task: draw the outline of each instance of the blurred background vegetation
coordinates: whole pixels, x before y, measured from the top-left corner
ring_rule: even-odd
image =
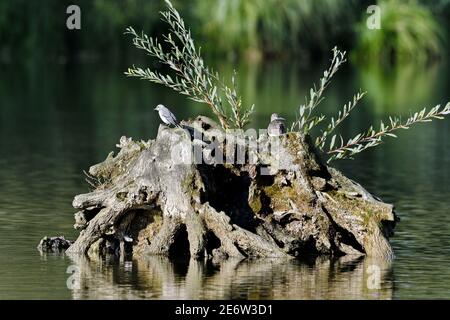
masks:
[[[351,52],[354,59],[361,60],[402,61],[406,60],[429,61],[447,54],[445,41],[450,19],[450,0],[421,1],[417,0],[380,0],[376,1],[356,0],[194,0],[188,1],[172,0],[182,14],[188,26],[192,28],[195,38],[207,54],[232,59],[288,59],[293,56],[300,57],[305,64],[314,59],[328,56],[330,49],[336,45]],[[47,60],[65,62],[70,60],[109,59],[123,59],[133,50],[123,33],[126,27],[130,25],[149,34],[159,34],[165,30],[158,13],[164,6],[163,0],[45,0],[39,1],[17,0],[1,0],[0,5],[0,61]],[[69,4],[79,4],[82,14],[82,31],[72,31],[65,28],[66,9]],[[367,7],[372,4],[379,4],[382,10],[380,30],[370,30],[366,27]]]
[[[0,298],[68,298],[66,267],[74,263],[63,256],[36,256],[36,240],[47,234],[62,234],[74,239],[72,195],[87,192],[89,187],[84,181],[82,171],[103,160],[123,135],[146,140],[156,135],[160,121],[153,107],[161,102],[170,107],[180,120],[207,113],[207,108],[163,87],[127,77],[122,73],[131,65],[158,67],[132,46],[130,37],[122,34],[129,25],[159,37],[166,29],[158,13],[164,6],[163,0],[0,0],[0,151],[0,251],[0,274]],[[337,132],[347,139],[392,115],[408,117],[415,111],[449,101],[450,69],[447,39],[450,28],[450,0],[188,0],[172,0],[183,16],[206,59],[223,77],[229,80],[235,69],[239,74],[238,85],[245,105],[256,104],[252,127],[265,128],[272,112],[282,114],[291,124],[312,83],[319,79],[329,62],[330,51],[335,45],[348,52],[352,60],[343,66],[328,89],[320,110],[328,117],[334,116],[359,88],[368,92],[361,104]],[[393,243],[397,258],[394,262],[394,298],[450,298],[450,123],[449,119],[402,132],[398,139],[390,140],[382,147],[369,150],[352,161],[335,162],[347,175],[387,202],[394,203],[402,221]],[[111,274],[108,267],[103,271],[120,283],[120,288],[140,288],[149,292],[142,279],[127,272],[120,277],[121,264]],[[81,6],[81,31],[71,31],[66,28],[66,9],[71,3]],[[382,9],[380,31],[366,28],[367,6],[378,3]],[[323,298],[336,279],[334,266],[328,276],[329,282],[316,297]],[[261,288],[248,285],[246,292],[260,292]],[[268,281],[271,290],[277,286]],[[105,294],[117,295],[117,290]]]

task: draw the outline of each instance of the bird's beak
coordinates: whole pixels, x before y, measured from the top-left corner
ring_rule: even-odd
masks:
[[[285,121],[285,118],[279,117],[278,116],[277,120]]]
[[[154,110],[157,110],[158,108],[159,107],[155,107]]]

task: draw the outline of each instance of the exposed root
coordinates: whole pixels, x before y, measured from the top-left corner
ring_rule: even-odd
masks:
[[[162,255],[169,256],[170,251],[172,246],[175,242],[176,237],[178,233],[181,229],[183,225],[180,220],[172,218],[165,218],[162,226],[157,235],[153,239],[144,253],[155,255]]]
[[[221,248],[226,252],[228,256],[235,257],[289,257],[286,253],[282,251],[279,247],[256,234],[250,232],[236,225],[232,225],[230,222],[230,218],[223,212],[218,212],[208,204],[204,204],[199,212],[204,219],[207,226],[221,241]]]
[[[190,249],[190,255],[195,258],[207,255],[207,241],[206,236],[207,232],[204,221],[200,217],[196,212],[191,212],[186,215],[185,223],[187,230],[188,238]]]
[[[108,229],[113,228],[116,223],[123,213],[125,208],[103,208],[90,222],[86,229],[81,231],[79,237],[75,243],[66,251],[69,253],[87,253],[89,247],[101,237],[107,233]]]

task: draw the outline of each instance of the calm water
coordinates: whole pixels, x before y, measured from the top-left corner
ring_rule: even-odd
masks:
[[[336,164],[345,173],[388,202],[394,203],[402,220],[392,241],[397,258],[391,263],[366,259],[354,260],[345,257],[337,260],[320,257],[288,262],[274,260],[240,261],[229,260],[220,265],[199,261],[171,261],[154,257],[147,260],[120,261],[110,258],[103,261],[90,262],[83,258],[71,258],[59,255],[40,255],[35,247],[42,236],[63,234],[74,239],[72,199],[74,195],[89,191],[81,171],[104,159],[123,134],[138,139],[149,139],[155,136],[158,122],[151,106],[162,103],[172,106],[180,119],[206,112],[203,106],[192,103],[162,88],[122,76],[125,66],[86,64],[78,67],[56,66],[0,66],[0,299],[39,299],[154,298],[198,298],[352,299],[450,298],[450,119],[420,126],[400,133],[398,139],[363,154],[355,160]],[[342,135],[348,137],[367,127],[372,120],[378,123],[386,114],[407,115],[423,106],[430,106],[450,100],[449,67],[443,63],[423,69],[411,66],[381,72],[374,68],[361,69],[348,65],[339,75],[329,90],[322,108],[325,113],[332,114],[359,88],[369,91],[366,98],[342,129]],[[240,82],[246,101],[256,102],[258,112],[253,125],[263,125],[271,112],[279,112],[292,121],[297,105],[303,100],[312,80],[318,78],[321,68],[306,70],[292,66],[271,65],[263,68],[256,66],[238,68],[242,75]],[[381,267],[382,284],[379,290],[367,290],[367,265],[376,264]],[[72,291],[66,286],[70,275],[66,271],[71,264],[80,267],[81,287]],[[219,65],[218,69],[229,75],[233,67]]]

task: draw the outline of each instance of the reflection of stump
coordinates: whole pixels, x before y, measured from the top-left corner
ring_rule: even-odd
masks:
[[[189,254],[194,257],[205,255],[244,257],[289,257],[308,253],[335,254],[363,254],[388,257],[393,254],[387,239],[391,235],[396,219],[392,206],[374,198],[358,184],[350,180],[337,171],[322,164],[308,140],[296,132],[280,136],[278,142],[277,159],[264,148],[255,152],[247,150],[246,164],[223,164],[214,159],[213,152],[221,152],[226,157],[231,158],[232,150],[224,141],[224,133],[209,118],[201,117],[184,126],[190,130],[171,129],[161,125],[156,141],[136,142],[122,137],[118,155],[113,157],[111,153],[105,161],[90,168],[89,174],[99,183],[93,192],[76,196],[73,202],[74,207],[80,210],[76,215],[76,227],[82,230],[78,238],[68,251],[84,253],[109,250],[122,253],[128,250],[141,254]],[[208,164],[179,163],[181,156],[194,145],[201,146],[201,151],[208,160]],[[206,143],[191,138],[193,128],[204,135]],[[210,151],[215,141],[221,148]],[[268,137],[260,137],[258,143],[262,144]],[[257,158],[255,162],[247,161],[250,156]]]
[[[275,259],[227,259],[217,263],[196,259],[177,261],[159,256],[152,256],[118,263],[115,256],[109,256],[105,259],[88,259],[83,255],[71,255],[70,257],[77,268],[77,280],[80,285],[72,289],[73,299],[236,299],[267,299],[271,300],[292,299],[392,299],[394,278],[390,261],[383,259],[345,256],[336,259],[322,256],[316,257],[309,257],[307,261]],[[380,281],[378,288],[370,287],[372,274]],[[378,274],[368,272],[371,266],[376,266],[379,270]]]

